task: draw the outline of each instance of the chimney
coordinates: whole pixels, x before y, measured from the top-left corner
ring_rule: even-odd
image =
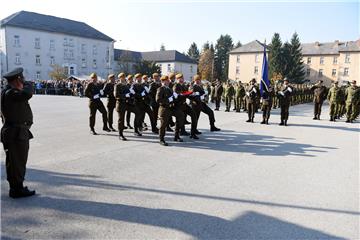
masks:
[[[320,44],[317,40],[315,43],[315,46],[319,47],[320,45]]]
[[[335,46],[339,46],[339,42],[340,44],[339,40],[335,40]]]

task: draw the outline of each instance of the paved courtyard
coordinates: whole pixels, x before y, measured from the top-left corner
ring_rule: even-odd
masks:
[[[87,99],[62,96],[34,96],[31,102],[34,114],[34,124],[32,130],[35,137],[31,142],[26,184],[37,191],[37,196],[25,199],[13,200],[8,197],[8,185],[5,179],[4,155],[1,151],[1,215],[2,239],[320,239],[359,239],[359,123],[328,122],[328,105],[324,105],[321,121],[312,121],[312,104],[307,104],[291,107],[288,127],[278,126],[280,111],[274,110],[270,120],[271,126],[260,125],[260,114],[256,115],[254,124],[245,123],[246,113],[236,113],[216,112],[216,125],[221,128],[222,132],[210,133],[207,115],[200,117],[199,128],[203,133],[197,142],[184,136],[185,143],[171,142],[173,134],[168,133],[169,147],[160,146],[156,135],[146,132],[142,138],[135,137],[129,130],[125,133],[130,141],[119,141],[116,133],[105,133],[101,131],[101,116],[97,116],[97,130],[101,135],[95,136],[89,135]]]

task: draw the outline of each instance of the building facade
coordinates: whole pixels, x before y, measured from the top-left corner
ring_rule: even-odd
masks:
[[[307,43],[301,45],[302,50],[305,74],[305,80],[311,83],[315,83],[319,80],[323,80],[326,85],[330,85],[334,81],[338,81],[342,84],[355,79],[359,85],[360,69],[360,40],[355,41],[341,42],[337,41],[330,43]],[[250,79],[255,78],[258,82],[261,80],[263,56],[263,44],[256,40],[231,51],[229,55],[229,71],[228,75],[229,79],[245,82],[249,82]]]
[[[88,75],[92,72],[97,72],[100,77],[105,78],[108,74],[113,72],[114,56],[114,40],[88,25],[84,23],[71,20],[36,13],[21,11],[1,20],[0,31],[0,76],[9,71],[17,67],[23,67],[25,78],[31,80],[43,80],[50,79],[49,74],[54,69],[55,64],[64,68],[66,74],[71,75]]]

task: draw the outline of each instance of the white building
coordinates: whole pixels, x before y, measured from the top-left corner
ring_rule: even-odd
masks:
[[[117,72],[135,73],[134,65],[142,60],[150,61],[154,62],[159,66],[161,70],[161,74],[166,75],[170,73],[182,73],[185,80],[191,81],[193,76],[197,73],[197,62],[185,55],[175,50],[156,51],[146,52],[141,52],[131,51],[127,50],[115,49],[114,54],[114,72],[119,73]]]
[[[25,78],[31,80],[35,80],[50,79],[49,74],[53,69],[54,64],[64,67],[68,75],[88,75],[92,72],[96,72],[100,77],[105,78],[108,74],[113,72],[112,65],[113,67],[114,40],[101,32],[84,23],[62,18],[35,13],[31,12],[21,11],[1,20],[0,25],[0,77],[5,73],[17,67],[23,67]]]

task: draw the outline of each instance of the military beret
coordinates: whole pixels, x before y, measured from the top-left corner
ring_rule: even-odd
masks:
[[[169,79],[169,77],[165,75],[164,75],[159,79],[162,81],[170,80]]]
[[[153,73],[152,76],[153,78],[158,77],[159,77],[159,74],[157,73]]]
[[[142,74],[138,73],[137,74],[136,73],[134,77],[136,78],[140,78],[139,77],[141,78]]]
[[[127,79],[131,79],[130,78],[132,79],[133,77],[130,73],[127,77]]]
[[[116,76],[114,74],[110,74],[109,76],[108,74],[108,79],[110,79]]]
[[[19,76],[22,76],[23,70],[23,68],[19,67],[21,68],[16,68],[13,70],[3,75],[4,78],[8,80],[8,81],[13,79]]]
[[[147,75],[143,75],[142,78],[143,79],[147,79],[149,77]]]
[[[193,79],[194,81],[199,80],[201,80],[200,74],[199,76],[198,74],[194,76]]]
[[[175,78],[175,73],[170,73],[168,77],[171,79]]]
[[[97,78],[97,74],[95,73],[91,73],[90,76],[90,78]]]
[[[179,73],[175,76],[177,78],[175,79],[183,78],[183,74]]]
[[[125,77],[125,73],[122,72],[118,74],[118,78],[120,78]]]

